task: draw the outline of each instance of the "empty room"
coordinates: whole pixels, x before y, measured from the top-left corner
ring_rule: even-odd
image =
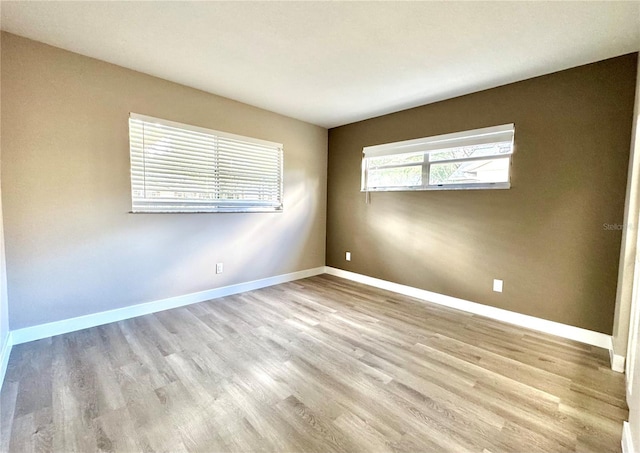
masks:
[[[509,452],[640,453],[640,254],[638,229],[640,215],[640,1],[387,2],[293,1],[0,1],[0,452],[257,452],[264,453]]]

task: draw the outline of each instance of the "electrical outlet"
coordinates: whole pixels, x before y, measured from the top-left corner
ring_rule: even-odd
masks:
[[[220,274],[223,273],[223,263],[217,263],[216,266],[216,274]]]
[[[494,279],[493,282],[493,291],[496,292],[503,292],[503,280]]]
[[[347,261],[351,261],[351,252],[347,251],[345,256],[346,260]]]

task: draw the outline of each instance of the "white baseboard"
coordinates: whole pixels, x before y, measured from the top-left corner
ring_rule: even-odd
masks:
[[[217,298],[240,293],[321,274],[325,271],[325,266],[316,268],[290,273],[248,282],[213,289],[125,307],[54,322],[18,329],[11,332],[13,343],[15,345],[45,338],[140,316]]]
[[[326,273],[405,295],[429,302],[453,308],[569,339],[604,348],[612,351],[611,337],[605,334],[477,303],[379,279],[327,266],[310,269],[204,291],[135,305],[11,331],[9,341],[1,353],[0,360],[0,373],[4,373],[12,345],[24,343],[148,314],[239,293]],[[617,371],[624,370],[624,357],[612,354],[612,368]]]
[[[2,385],[4,382],[4,380],[7,369],[9,358],[13,344],[12,341],[12,336],[11,332],[8,332],[3,346],[0,350],[0,390],[2,389]]]
[[[625,356],[615,354],[613,348],[609,350],[611,369],[616,372],[625,373],[625,360],[626,360]]]
[[[405,295],[429,302],[476,314],[504,322],[554,335],[610,350],[612,350],[612,341],[611,336],[602,333],[539,318],[485,305],[433,292],[391,282],[327,266],[326,273],[365,284]]]
[[[636,450],[634,448],[633,441],[630,429],[630,424],[626,421],[623,422],[622,437],[621,443],[622,447],[622,453],[636,453]]]

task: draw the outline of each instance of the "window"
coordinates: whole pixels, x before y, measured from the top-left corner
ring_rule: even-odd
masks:
[[[363,149],[364,156],[362,164],[362,191],[450,190],[455,189],[508,189],[510,185],[510,164],[513,151],[514,124],[499,126],[367,147]]]
[[[133,212],[260,212],[282,211],[283,148],[281,144],[245,137],[131,113],[129,121],[132,203]]]

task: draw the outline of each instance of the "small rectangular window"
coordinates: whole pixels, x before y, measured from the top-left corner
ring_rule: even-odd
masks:
[[[514,124],[498,126],[367,147],[363,148],[362,177],[361,191],[451,190],[458,189],[510,189],[510,166],[514,140]]]
[[[212,130],[131,113],[129,122],[132,204],[133,212],[158,212],[177,213],[200,212],[265,212],[282,210],[283,148],[281,144]]]

